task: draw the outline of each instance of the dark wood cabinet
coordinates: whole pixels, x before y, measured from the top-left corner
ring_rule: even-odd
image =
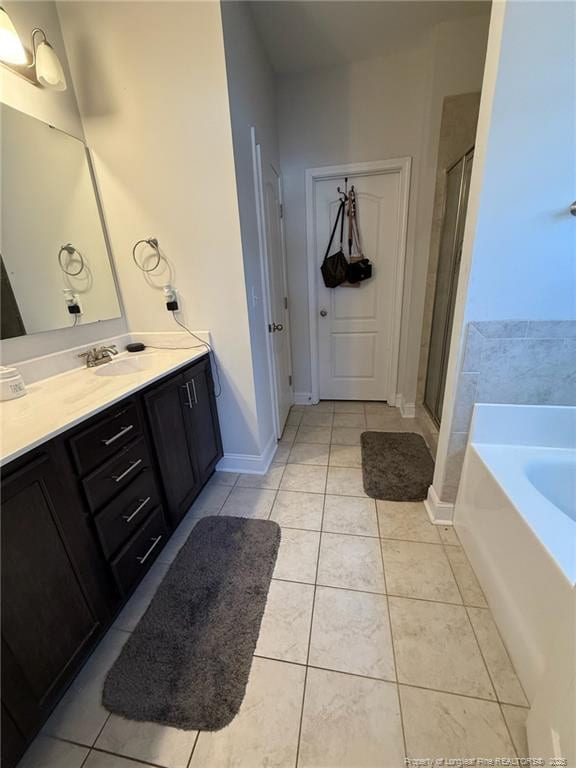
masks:
[[[187,393],[182,374],[178,374],[167,381],[154,387],[144,395],[144,402],[150,423],[152,442],[157,459],[167,504],[167,513],[173,526],[177,525],[186,512],[200,488],[200,478],[190,449],[189,432],[189,425],[184,415]]]
[[[205,358],[167,381],[153,388],[143,396],[150,423],[153,443],[155,449],[167,503],[167,511],[173,525],[177,525],[212,472],[217,462],[222,457],[222,446],[209,359]]]
[[[209,359],[205,357],[138,392],[2,468],[1,574],[2,590],[2,768],[13,767],[91,651],[147,571],[213,471],[223,453]]]
[[[2,763],[10,766],[15,765],[26,747],[26,740],[16,725],[8,710],[2,704],[1,717],[2,753]]]
[[[211,475],[217,462],[222,456],[222,447],[214,391],[212,375],[209,360],[205,359],[185,371],[183,375],[186,388],[187,400],[186,416],[189,424],[189,433],[191,441],[191,448],[198,473],[202,483]]]
[[[2,698],[16,727],[24,734],[45,719],[60,691],[62,679],[94,641],[102,622],[97,606],[92,604],[73,554],[71,535],[63,527],[68,499],[65,490],[58,477],[62,470],[56,467],[47,453],[42,453],[4,480],[3,491],[1,549],[2,553],[2,635],[4,655],[3,686]]]

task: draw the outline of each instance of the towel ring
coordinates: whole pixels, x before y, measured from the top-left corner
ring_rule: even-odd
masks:
[[[58,261],[62,272],[69,276],[79,276],[85,267],[84,259],[81,253],[70,243],[67,244],[62,246],[61,247],[58,254]],[[76,271],[71,271],[63,264],[63,253],[66,253],[70,256],[77,255],[79,259],[80,265],[79,269]]]
[[[132,251],[133,260],[140,271],[147,273],[155,271],[158,267],[162,258],[160,253],[158,241],[156,238],[146,238],[137,241],[134,245]],[[151,247],[155,252],[156,258],[154,265],[148,268],[144,267],[143,264],[138,261],[136,254],[137,247],[144,243],[145,243]]]

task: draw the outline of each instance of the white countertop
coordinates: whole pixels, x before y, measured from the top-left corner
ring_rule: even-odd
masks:
[[[28,394],[18,399],[0,402],[0,461],[3,465],[63,432],[188,363],[206,354],[206,349],[185,349],[147,350],[136,355],[124,353],[113,359],[148,357],[146,369],[116,376],[109,376],[96,374],[104,367],[76,369],[27,385]]]

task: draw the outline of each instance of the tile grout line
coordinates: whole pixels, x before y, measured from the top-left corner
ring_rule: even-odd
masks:
[[[109,712],[104,723],[100,729],[96,737],[91,746],[91,748],[95,748],[95,746],[98,740],[102,734],[105,728],[112,716],[113,715]],[[112,664],[114,664],[116,660],[117,656]]]
[[[193,756],[197,745],[199,740],[200,734],[203,732],[200,730],[198,730],[189,758],[187,763],[186,768],[191,768]]]
[[[502,709],[502,703],[499,696],[483,652],[476,632],[474,626],[467,609],[465,611],[475,639],[479,648],[481,657],[485,667],[496,698],[496,704],[497,704],[507,733],[509,737],[516,757],[519,757],[514,741]]]
[[[516,757],[519,757],[515,744],[502,708],[502,704],[492,676],[489,669],[486,659],[470,616],[468,608],[464,601],[464,597],[451,562],[446,551],[446,545],[440,536],[444,555],[447,560],[463,602],[465,613],[480,654],[483,663],[495,696],[495,701],[498,705],[499,711]],[[489,612],[491,617],[491,612],[487,609]]]
[[[397,695],[404,749],[404,756],[408,759],[408,754],[406,736],[399,684],[399,673],[396,658],[396,653],[394,635],[392,623],[389,598],[388,594],[386,594],[386,601],[389,625],[390,636],[396,681],[396,691]],[[387,590],[386,573],[380,535],[380,519],[377,513],[377,521],[379,537],[379,546],[384,580],[385,590]]]
[[[473,608],[478,608],[479,606],[468,604],[449,602],[445,600],[434,600],[430,598],[425,598],[405,595],[387,592],[376,592],[372,590],[360,589],[348,586],[342,586],[330,584],[324,584],[320,583],[318,586],[339,590],[348,591],[364,594],[378,595],[419,602],[445,605],[454,607]],[[273,577],[274,580],[298,584],[302,584],[314,586],[312,582],[302,581],[298,581],[291,579]],[[330,532],[312,531],[306,531],[303,532],[314,533],[328,533]],[[517,704],[513,706],[527,706]],[[371,538],[372,541],[377,539]]]
[[[308,645],[306,657],[306,663],[302,696],[302,705],[301,709],[296,752],[295,768],[298,768],[304,713],[307,684],[312,634],[314,622],[315,606],[318,576],[322,539],[322,530],[320,532],[318,543],[316,566],[313,590],[313,595],[309,634],[308,637]],[[321,528],[323,524],[324,519],[326,496],[326,490],[328,478],[328,473],[326,473],[324,488],[324,494],[322,507]]]
[[[89,754],[86,759],[87,760],[93,752],[96,753],[111,755],[127,761],[137,761],[137,762],[147,766],[151,766],[153,768],[167,768],[167,766],[159,763],[155,763],[139,758],[128,757],[125,755],[118,753],[112,751],[107,749],[98,748],[93,748],[91,749]]]

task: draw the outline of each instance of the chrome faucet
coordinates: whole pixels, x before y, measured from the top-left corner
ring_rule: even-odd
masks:
[[[79,358],[85,358],[86,362],[86,367],[91,368],[110,362],[113,356],[117,355],[118,351],[115,345],[94,347],[78,355]]]

